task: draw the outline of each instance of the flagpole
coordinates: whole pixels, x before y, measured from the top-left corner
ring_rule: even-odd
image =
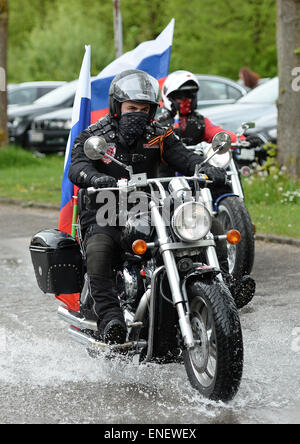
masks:
[[[78,211],[78,187],[74,186],[73,204],[73,208],[72,225],[72,229],[71,234],[74,239],[76,236],[77,221]]]
[[[122,55],[123,51],[122,27],[121,4],[121,0],[113,0],[114,12],[114,36],[115,44],[116,58],[120,57]]]

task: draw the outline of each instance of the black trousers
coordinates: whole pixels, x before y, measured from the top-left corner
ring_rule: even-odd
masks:
[[[119,227],[101,227],[95,224],[89,227],[85,235],[85,244],[87,263],[87,272],[89,279],[90,291],[93,301],[93,309],[98,319],[98,327],[101,332],[107,323],[112,319],[118,319],[124,323],[124,317],[119,302],[113,272],[115,266],[120,258],[120,254],[122,249],[120,243],[120,237],[121,233]]]

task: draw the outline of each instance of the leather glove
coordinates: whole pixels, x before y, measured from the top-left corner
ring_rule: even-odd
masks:
[[[97,188],[106,188],[115,187],[117,186],[117,182],[115,178],[111,176],[93,176],[90,181],[92,187]]]
[[[212,166],[212,165],[207,164],[200,167],[199,172],[200,173],[206,174],[210,180],[212,180],[215,185],[224,185],[226,181],[226,175],[227,177],[226,171],[224,168],[220,168]]]
[[[263,142],[259,136],[255,134],[253,134],[246,136],[247,143],[248,141],[250,145],[250,148],[254,148],[263,145]]]

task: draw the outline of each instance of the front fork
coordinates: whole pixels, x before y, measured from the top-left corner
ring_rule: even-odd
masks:
[[[193,348],[195,345],[193,334],[190,322],[189,311],[187,304],[183,296],[180,285],[180,280],[175,259],[171,250],[165,249],[161,252],[164,263],[172,295],[173,302],[178,313],[179,323],[185,346],[189,349]],[[150,205],[152,220],[156,228],[160,247],[169,243],[169,239],[167,233],[165,224],[155,203],[151,201]]]

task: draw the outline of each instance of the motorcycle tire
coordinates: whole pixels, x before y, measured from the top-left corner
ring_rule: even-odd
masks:
[[[233,398],[238,390],[242,376],[243,368],[243,340],[238,312],[233,299],[226,286],[219,282],[207,283],[196,281],[187,286],[187,292],[190,303],[190,318],[194,339],[198,342],[193,349],[183,349],[183,358],[190,384],[204,396],[212,400],[227,402]]]
[[[226,232],[232,229],[237,229],[241,234],[241,239],[240,243],[236,245],[228,244],[228,258],[229,272],[234,278],[238,278],[244,275],[249,275],[253,267],[255,254],[255,242],[252,222],[244,201],[237,196],[230,196],[223,199],[220,203],[218,209],[217,218]]]

